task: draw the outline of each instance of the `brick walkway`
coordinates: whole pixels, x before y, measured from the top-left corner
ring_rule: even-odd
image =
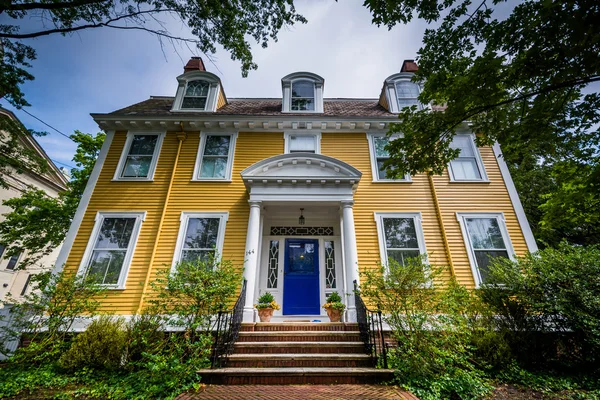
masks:
[[[197,392],[181,394],[176,400],[252,400],[256,399],[265,400],[293,400],[298,399],[309,400],[418,400],[414,395],[391,386],[373,385],[292,385],[280,386],[274,385],[270,386],[254,385],[208,385]]]

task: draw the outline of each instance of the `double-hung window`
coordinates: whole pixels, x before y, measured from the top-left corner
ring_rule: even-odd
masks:
[[[320,153],[320,141],[321,137],[320,133],[308,133],[298,134],[286,132],[284,135],[285,141],[285,153],[313,153],[317,154]]]
[[[126,141],[114,179],[117,180],[152,180],[158,159],[162,142],[164,137],[164,133],[144,133],[128,132]]]
[[[392,141],[395,137],[391,138],[382,134],[368,134],[369,146],[370,146],[371,162],[373,177],[373,181],[403,182],[410,182],[411,180],[409,174],[405,174],[403,178],[399,179],[390,179],[387,175],[389,168],[384,167],[384,162],[390,158],[389,153],[385,148],[391,139]]]
[[[450,162],[450,176],[452,181],[487,181],[487,177],[479,151],[475,144],[474,135],[470,134],[456,134],[450,146],[451,148],[460,150],[459,156]]]
[[[398,109],[401,111],[403,108],[408,107],[415,105],[420,109],[420,104],[418,98],[420,90],[417,84],[408,80],[401,80],[397,81],[395,85],[398,105]]]
[[[233,133],[224,134],[220,134],[201,133],[200,144],[194,177],[194,180],[231,180],[231,174],[235,144],[237,134]]]
[[[388,266],[392,260],[396,261],[399,265],[406,265],[408,259],[413,258],[418,258],[426,253],[420,213],[375,213],[375,218],[377,225],[379,238],[382,263]]]
[[[188,109],[205,110],[209,94],[210,88],[210,83],[206,81],[202,80],[195,80],[187,82],[185,92],[181,106],[182,109]]]
[[[461,226],[475,280],[477,286],[486,282],[489,275],[489,266],[493,259],[498,257],[507,258],[512,258],[514,254],[502,214],[472,214],[458,213],[457,217]]]
[[[218,257],[222,250],[224,238],[225,225],[228,215],[227,213],[202,213],[184,212],[181,216],[181,222],[179,235],[174,258],[174,266],[179,262],[184,262],[206,261],[211,259],[211,257]]]
[[[299,80],[292,83],[291,90],[291,111],[315,111],[315,84],[313,81],[305,80]]]
[[[98,284],[113,288],[123,289],[141,226],[142,221],[145,217],[145,212],[98,212],[94,228],[79,270],[79,274],[89,277]]]

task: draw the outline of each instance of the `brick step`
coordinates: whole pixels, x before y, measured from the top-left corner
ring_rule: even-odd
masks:
[[[200,382],[210,384],[247,385],[278,385],[301,384],[370,384],[390,381],[393,377],[393,370],[387,370],[371,368],[224,368],[222,369],[208,369],[197,371],[202,378]]]
[[[372,366],[372,360],[367,354],[322,354],[308,353],[306,354],[234,354],[228,357],[227,368],[291,368],[316,367],[368,367]]]
[[[348,323],[338,322],[340,323],[322,322],[313,323],[311,322],[274,322],[264,323],[258,322],[256,323],[242,323],[241,330],[242,332],[251,331],[262,331],[260,332],[269,331],[354,331],[358,332],[358,323]]]
[[[240,342],[275,342],[279,341],[290,342],[300,342],[305,341],[322,342],[326,341],[343,342],[355,342],[360,341],[360,332],[330,331],[255,331],[253,332],[240,332],[238,340]]]
[[[234,346],[234,354],[296,354],[300,353],[304,354],[309,353],[327,354],[336,353],[344,353],[365,354],[364,346],[362,342],[284,342],[241,342],[237,341]]]

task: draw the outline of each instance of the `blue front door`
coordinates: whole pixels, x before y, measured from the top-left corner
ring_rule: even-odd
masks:
[[[285,256],[283,299],[283,315],[320,315],[319,265],[318,240],[314,239],[286,239]]]

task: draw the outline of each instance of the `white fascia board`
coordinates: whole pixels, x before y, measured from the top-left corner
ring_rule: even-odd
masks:
[[[105,161],[114,136],[114,131],[107,131],[106,136],[95,164],[72,221],[53,269],[52,274],[61,272],[63,269],[73,245],[76,236],[78,232],[89,203]]]
[[[510,198],[516,215],[529,251],[531,253],[537,252],[538,248],[529,223],[525,213],[517,191],[511,176],[510,172],[501,152],[500,144],[497,141],[492,147]]]

